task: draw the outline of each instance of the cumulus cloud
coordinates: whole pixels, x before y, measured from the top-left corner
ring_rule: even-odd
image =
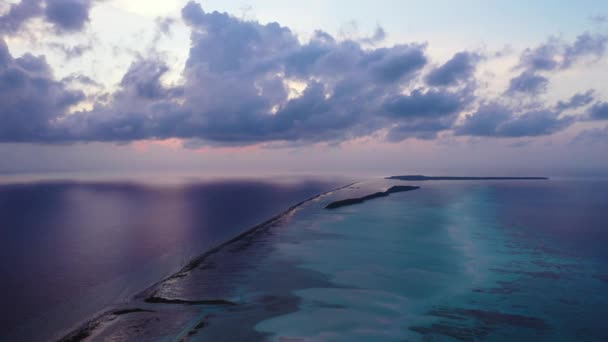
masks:
[[[457,84],[472,77],[475,71],[476,64],[481,60],[481,56],[475,53],[464,51],[456,54],[448,61],[444,64],[433,70],[427,75],[426,80],[427,84],[434,86],[448,86]]]

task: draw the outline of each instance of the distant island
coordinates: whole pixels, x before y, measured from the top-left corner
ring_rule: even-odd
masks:
[[[419,186],[394,186],[383,192],[378,192],[358,198],[353,198],[336,201],[329,204],[324,208],[329,209],[334,209],[339,208],[345,206],[362,203],[369,200],[381,197],[385,197],[392,193],[402,192],[414,190],[419,189]]]
[[[550,178],[544,177],[454,177],[442,176],[434,177],[419,175],[402,175],[400,176],[394,176],[386,177],[385,179],[401,180],[408,181],[418,181],[441,180],[547,180]]]

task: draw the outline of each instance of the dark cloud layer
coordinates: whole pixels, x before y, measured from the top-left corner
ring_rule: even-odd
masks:
[[[191,29],[190,51],[179,84],[168,84],[166,78],[169,68],[160,57],[153,54],[136,59],[125,73],[116,91],[100,102],[94,102],[91,110],[69,113],[84,97],[83,93],[69,90],[74,83],[97,88],[95,81],[77,74],[56,82],[44,58],[27,54],[19,58],[12,57],[3,41],[0,47],[0,87],[5,90],[0,95],[0,140],[18,142],[130,141],[142,139],[180,138],[212,145],[243,145],[267,142],[283,142],[294,145],[322,142],[334,143],[382,132],[388,141],[400,141],[407,138],[434,139],[444,130],[459,135],[497,137],[518,137],[548,135],[564,129],[575,121],[572,117],[562,115],[563,111],[589,105],[594,98],[591,92],[576,95],[553,106],[538,104],[534,108],[502,104],[490,99],[479,99],[476,94],[475,69],[482,58],[478,53],[462,51],[440,66],[431,69],[425,44],[403,44],[376,48],[374,44],[386,35],[380,28],[372,37],[361,40],[338,40],[326,32],[316,31],[309,41],[303,42],[288,28],[275,23],[262,24],[238,19],[225,13],[205,12],[199,4],[190,1],[181,11],[182,19]],[[521,74],[512,80],[503,98],[520,98],[516,94],[538,94],[547,87],[548,79],[539,73],[568,67],[582,56],[601,56],[605,45],[600,36],[584,34],[571,44],[552,42],[523,53],[520,64]],[[81,30],[87,22],[91,1],[57,0],[52,5],[49,0],[43,12],[35,11],[40,2],[24,1],[12,7],[0,22],[5,32],[14,32],[29,18],[43,16],[61,32]],[[174,19],[158,19],[158,33],[168,34]],[[590,116],[596,119],[604,118],[602,103],[590,107]],[[458,117],[468,112],[462,121]]]

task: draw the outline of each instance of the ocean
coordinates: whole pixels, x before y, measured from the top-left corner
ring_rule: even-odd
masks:
[[[220,341],[224,340],[323,341],[497,341],[530,340],[553,341],[607,341],[608,335],[603,319],[608,313],[608,180],[562,179],[526,181],[407,181],[372,179],[321,195],[213,250],[208,249],[277,213],[279,209],[340,185],[309,181],[282,191],[269,184],[247,183],[258,196],[245,203],[234,203],[235,195],[212,205],[202,189],[159,206],[159,193],[129,190],[127,200],[113,190],[102,191],[93,185],[40,185],[35,195],[28,186],[8,186],[1,191],[2,222],[17,222],[28,229],[3,229],[2,274],[8,278],[11,305],[2,309],[3,326],[13,327],[25,319],[10,313],[24,304],[36,313],[54,305],[37,292],[74,294],[78,286],[97,284],[94,275],[126,274],[133,278],[147,260],[168,244],[178,260],[158,269],[162,262],[154,262],[145,281],[121,283],[116,292],[104,292],[106,312],[76,333],[94,340]],[[393,185],[416,185],[422,188],[378,198],[360,204],[329,210],[324,207],[332,201],[383,191]],[[202,204],[227,213],[208,225],[206,215],[195,215]],[[266,212],[246,215],[246,208],[264,201],[276,201]],[[168,278],[175,268],[207,248],[208,252]],[[78,310],[84,298],[97,298],[95,290],[63,310]],[[138,284],[159,282],[134,296]],[[219,234],[210,227],[234,227]],[[242,216],[249,220],[233,222]]]
[[[317,178],[243,179],[188,179],[161,183],[156,179],[105,180],[101,179],[70,181],[57,180],[12,183],[0,185],[0,291],[4,298],[0,310],[0,341],[44,341],[59,337],[85,318],[94,316],[99,311],[125,302],[135,293],[177,271],[189,261],[211,247],[240,233],[288,208],[292,204],[338,185],[337,181]]]

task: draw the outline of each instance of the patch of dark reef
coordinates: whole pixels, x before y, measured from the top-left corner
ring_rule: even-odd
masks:
[[[73,332],[59,340],[59,342],[78,342],[83,341],[92,335],[93,331],[103,322],[99,319],[95,319],[88,322],[83,326],[79,329]]]
[[[604,275],[598,274],[597,275],[593,275],[593,278],[597,279],[603,282],[608,283],[608,275]]]
[[[544,177],[462,177],[442,176],[432,177],[434,176],[414,175],[401,175],[397,176],[393,176],[387,177],[385,179],[399,180],[410,181],[420,181],[443,180],[547,180],[550,178]]]
[[[358,198],[353,198],[336,201],[329,204],[324,208],[329,209],[334,209],[346,206],[363,203],[363,202],[377,198],[389,196],[392,193],[402,192],[415,190],[420,188],[417,186],[394,186],[383,192],[379,192],[368,195]]]
[[[151,310],[149,310],[138,308],[133,308],[131,309],[125,309],[119,310],[112,312],[112,314],[118,316],[127,314],[131,313],[148,312],[155,312]]]
[[[192,300],[174,299],[170,299],[154,296],[152,296],[145,299],[145,302],[155,304],[173,304],[196,305],[236,305],[236,303],[226,300],[221,299],[199,300]]]
[[[558,273],[546,271],[539,272],[525,271],[517,270],[513,270],[498,268],[491,268],[488,270],[495,272],[505,274],[513,274],[529,276],[535,278],[540,278],[558,280],[563,276]]]
[[[534,317],[498,312],[473,309],[460,309],[438,308],[429,312],[429,315],[444,319],[429,326],[414,326],[409,329],[423,335],[425,340],[430,340],[434,337],[448,337],[459,340],[470,341],[484,339],[493,332],[500,326],[508,326],[529,329],[541,334],[550,328],[544,320]],[[475,323],[471,325],[469,320],[474,320]]]
[[[210,314],[212,315],[207,315],[195,326],[187,333],[186,337],[182,338],[179,342],[185,342],[187,341],[189,337],[195,336],[199,331],[209,326],[209,319],[215,316],[215,315]]]

